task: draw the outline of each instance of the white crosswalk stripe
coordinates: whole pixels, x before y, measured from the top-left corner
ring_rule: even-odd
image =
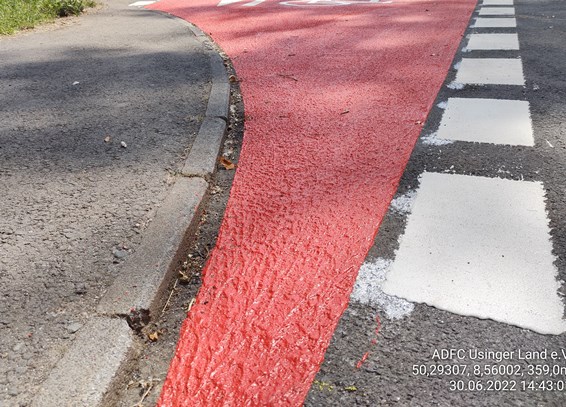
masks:
[[[421,176],[420,185],[399,249],[383,286],[384,293],[416,302],[420,302],[459,314],[491,319],[526,328],[545,334],[559,334],[566,331],[566,322],[562,320],[563,306],[557,292],[559,287],[544,203],[544,189],[542,183],[452,174],[426,173]]]
[[[521,59],[495,58],[464,58],[457,73],[455,82],[462,84],[477,84],[514,85],[524,85],[524,77]]]
[[[352,297],[355,301],[379,306],[390,318],[401,318],[412,311],[411,303],[421,303],[458,314],[492,320],[529,329],[542,334],[560,334],[566,332],[563,303],[558,293],[563,282],[556,279],[558,274],[545,203],[545,190],[543,182],[504,179],[449,173],[425,172],[420,175],[418,189],[395,199],[391,206],[392,213],[406,213],[406,225],[393,259],[371,259],[362,266]],[[439,106],[444,110],[436,133],[423,137],[423,144],[437,146],[457,142],[490,143],[494,148],[503,145],[535,147],[529,101],[465,97],[450,97]],[[484,33],[481,28],[515,28],[517,23],[513,17],[515,10],[511,0],[483,0],[478,17],[472,26],[480,30],[471,34],[463,52],[472,53],[470,58],[464,58],[455,67],[457,71],[455,79],[448,87],[457,91],[469,85],[525,85],[521,58],[510,58],[509,52],[519,50],[519,39],[516,33]],[[500,51],[500,58],[479,58],[473,53],[482,51]],[[401,201],[403,210],[395,209]]]
[[[437,135],[440,139],[499,144],[533,146],[534,142],[528,102],[524,101],[471,98],[449,98]]]

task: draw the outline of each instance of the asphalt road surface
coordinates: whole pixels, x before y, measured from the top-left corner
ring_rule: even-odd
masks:
[[[61,26],[50,26],[37,31],[0,39],[2,54],[0,72],[0,262],[0,406],[27,406],[39,387],[93,311],[100,297],[120,272],[123,262],[132,254],[168,189],[171,174],[183,163],[182,158],[199,128],[210,90],[208,57],[186,26],[163,15],[128,6],[128,2],[118,1],[106,6],[101,10]]]

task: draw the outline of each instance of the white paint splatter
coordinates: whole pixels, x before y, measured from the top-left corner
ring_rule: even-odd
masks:
[[[410,212],[415,198],[416,198],[416,191],[412,190],[405,194],[397,197],[391,201],[391,208],[395,211],[399,213],[405,214]]]
[[[454,141],[452,140],[442,139],[438,137],[436,132],[425,136],[421,137],[421,140],[423,144],[427,145],[440,146],[454,143]]]
[[[365,304],[377,305],[383,309],[389,319],[401,319],[410,314],[414,308],[414,304],[400,298],[383,293],[381,286],[385,279],[386,274],[392,265],[392,261],[378,257],[374,262],[366,262],[361,267],[351,296],[351,300]]]
[[[463,89],[465,85],[462,83],[461,83],[454,81],[447,85],[448,88],[451,89],[455,90],[459,90]]]
[[[438,107],[443,110],[446,109],[447,105],[447,101],[445,101],[438,103],[437,106]]]

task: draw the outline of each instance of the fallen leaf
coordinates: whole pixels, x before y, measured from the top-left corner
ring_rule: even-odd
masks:
[[[235,75],[230,75],[229,78],[229,80],[231,83],[238,82],[238,80]]]
[[[178,279],[181,284],[188,284],[191,280],[191,276],[187,274],[182,271],[179,271],[179,275]]]
[[[153,342],[157,341],[159,338],[160,333],[159,331],[155,331],[148,334],[148,338]]]
[[[229,160],[223,157],[221,157],[220,160],[220,164],[227,170],[231,170],[235,168],[235,165]]]

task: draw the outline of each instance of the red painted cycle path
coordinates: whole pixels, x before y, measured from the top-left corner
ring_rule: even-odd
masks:
[[[180,341],[161,395],[160,406],[279,405],[301,405],[321,363],[335,327],[347,304],[357,273],[369,249],[430,108],[443,81],[473,9],[475,0],[405,0],[387,4],[293,7],[271,2],[247,8],[238,3],[217,8],[215,0],[165,0],[153,6],[191,21],[209,34],[230,55],[240,79],[247,114],[243,149],[217,244],[203,273],[203,286],[182,328]]]

